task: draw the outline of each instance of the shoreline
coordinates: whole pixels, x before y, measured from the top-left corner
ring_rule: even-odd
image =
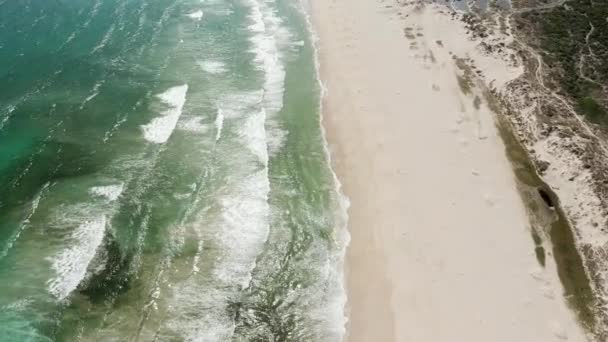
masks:
[[[454,62],[454,55],[463,58],[473,49],[461,22],[452,20],[437,7],[423,6],[404,13],[391,2],[336,0],[330,3],[312,0],[312,19],[320,39],[320,75],[329,92],[324,101],[322,119],[331,154],[332,165],[351,203],[348,226],[351,236],[345,267],[347,291],[347,341],[443,341],[453,338],[472,341],[585,341],[584,334],[565,302],[552,258],[548,258],[545,267],[539,265],[528,216],[488,104],[473,89],[469,94],[461,81],[461,72]],[[502,85],[522,70],[509,70],[510,74],[497,71],[497,84]],[[488,60],[487,69],[499,70],[504,64]]]
[[[350,201],[343,191],[343,185],[338,176],[335,169],[326,129],[323,124],[324,120],[324,104],[327,94],[327,89],[322,79],[320,57],[319,37],[313,21],[311,4],[302,2],[299,9],[304,19],[313,51],[313,57],[316,81],[320,91],[318,104],[319,128],[321,132],[323,143],[323,148],[329,171],[333,179],[334,190],[336,195],[335,203],[337,204],[336,213],[336,223],[333,228],[338,231],[333,240],[336,245],[339,246],[339,252],[333,256],[337,280],[339,293],[335,305],[337,313],[335,319],[341,323],[335,326],[340,339],[344,341],[346,333],[347,317],[344,311],[347,301],[347,292],[345,284],[345,267],[346,251],[350,245],[351,236],[348,229]]]

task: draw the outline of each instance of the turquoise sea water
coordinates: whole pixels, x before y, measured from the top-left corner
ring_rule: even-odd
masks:
[[[341,267],[344,244],[344,210],[328,161],[319,119],[320,90],[307,18],[296,0],[0,0],[0,341],[339,341],[343,330],[343,297]]]

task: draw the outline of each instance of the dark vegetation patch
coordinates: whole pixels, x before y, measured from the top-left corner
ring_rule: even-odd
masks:
[[[543,246],[543,242],[540,236],[536,231],[534,227],[532,230],[532,236],[535,246],[535,253],[537,260],[542,267],[546,267],[546,257],[545,250]]]
[[[471,94],[472,90],[475,86],[474,81],[475,76],[470,66],[468,65],[466,60],[464,59],[453,56],[454,62],[458,68],[462,73],[462,75],[456,75],[457,77],[458,84],[462,93],[466,95]]]
[[[471,92],[472,85],[470,81],[467,77],[459,75],[457,75],[457,78],[459,86],[461,90],[464,94],[470,94]]]
[[[545,189],[541,188],[539,188],[538,191],[539,194],[544,203],[550,208],[554,208],[554,202],[550,195]]]
[[[544,62],[550,69],[549,76],[556,81],[554,87],[557,92],[570,98],[579,114],[584,115],[593,122],[608,125],[608,66],[608,1],[582,0],[569,0],[562,5],[546,9],[525,12],[515,17],[517,29],[531,38],[533,47],[541,51]]]
[[[413,32],[413,28],[411,27],[405,27],[403,31],[406,38],[410,40],[414,40],[416,39],[416,35]]]
[[[482,102],[481,97],[477,96],[476,95],[473,101],[473,104],[475,108],[475,109],[479,110],[481,106]]]
[[[608,122],[606,114],[607,114],[606,109],[596,101],[593,97],[589,96],[585,96],[585,97],[578,99],[577,107],[579,111],[587,117],[593,122],[597,123]]]

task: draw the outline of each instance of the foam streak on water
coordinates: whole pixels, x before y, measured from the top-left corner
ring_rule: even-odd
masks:
[[[30,222],[30,220],[36,212],[38,208],[41,199],[48,187],[50,183],[46,183],[38,193],[35,197],[32,202],[30,211],[25,218],[13,235],[9,238],[4,247],[0,252],[0,260],[6,256],[15,243],[26,228]]]
[[[90,189],[91,194],[103,197],[110,201],[114,201],[117,200],[123,191],[124,186],[121,182],[120,184],[101,186],[97,186]]]
[[[199,10],[192,12],[186,15],[190,18],[194,20],[200,21],[203,17],[203,12],[202,10]]]
[[[219,61],[215,61],[210,60],[206,61],[199,61],[198,64],[203,71],[210,74],[221,74],[225,72],[226,72],[226,67],[224,63]]]
[[[64,299],[74,290],[75,290],[85,276],[88,266],[95,256],[97,249],[102,243],[106,227],[106,218],[104,214],[87,221],[81,224],[72,234],[70,240],[70,246],[68,247],[55,257],[50,259],[52,269],[56,271],[56,277],[48,282],[48,288],[50,293],[60,300]]]
[[[288,39],[288,33],[281,25],[281,20],[277,15],[275,9],[270,8],[266,2],[259,2],[255,0],[250,0],[251,12],[250,19],[252,23],[249,27],[254,34],[251,39],[253,46],[257,68],[264,72],[264,95],[263,99],[265,109],[270,118],[279,112],[283,105],[283,96],[285,88],[285,71],[278,45],[280,44],[280,40]]]
[[[188,89],[188,84],[172,87],[165,92],[156,96],[169,108],[161,113],[161,116],[154,119],[149,123],[143,126],[142,127],[145,139],[153,143],[161,144],[167,141],[175,128],[182,113],[183,107],[186,101],[186,96]]]
[[[97,0],[94,4],[87,20],[84,25],[84,27],[88,27],[93,19],[97,14],[102,4],[102,2],[101,0]]]
[[[87,103],[99,95],[99,90],[102,85],[105,82],[101,81],[96,83],[95,84],[89,95],[87,96],[81,104],[80,107],[81,111],[84,108]]]
[[[216,117],[215,122],[216,132],[216,136],[215,140],[218,141],[221,137],[223,126],[224,118],[223,111],[219,108],[218,108]]]
[[[239,135],[243,140],[244,143],[257,158],[259,162],[266,166],[268,162],[268,151],[266,131],[264,125],[266,118],[266,113],[265,109],[262,109],[257,112],[250,115],[245,121],[242,128],[239,131]]]
[[[95,53],[104,48],[110,39],[115,29],[115,27],[113,24],[109,29],[104,35],[100,42],[95,46],[91,52],[92,54]]]

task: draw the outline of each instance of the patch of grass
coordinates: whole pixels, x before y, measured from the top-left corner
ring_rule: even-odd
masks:
[[[590,120],[595,123],[605,123],[608,119],[606,110],[596,101],[591,97],[587,96],[582,98],[578,100],[578,110]]]
[[[474,104],[475,109],[479,110],[481,106],[482,102],[481,97],[477,95],[474,99],[473,102],[473,106]]]
[[[474,80],[475,75],[469,66],[464,59],[453,56],[454,61],[457,68],[463,73],[460,75],[456,75],[459,86],[464,95],[468,95],[472,93],[472,89],[475,87]]]
[[[457,75],[457,78],[459,86],[462,92],[467,95],[471,93],[472,89],[472,83],[469,78],[466,77],[461,75]]]

